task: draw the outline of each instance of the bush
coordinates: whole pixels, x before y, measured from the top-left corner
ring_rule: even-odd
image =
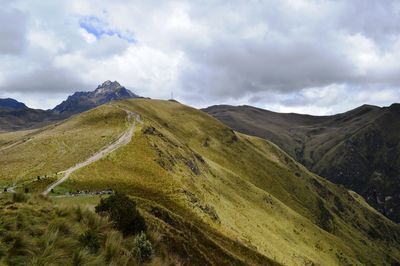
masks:
[[[127,196],[126,195],[117,193],[105,199],[101,199],[100,203],[95,209],[96,213],[107,213],[116,228],[121,231],[124,235],[128,235],[135,234],[142,231],[146,231],[146,226],[145,221],[143,217],[136,208],[136,203]]]
[[[79,240],[82,245],[89,248],[89,249],[92,253],[96,253],[100,247],[100,244],[96,234],[93,230],[87,230],[87,231],[79,236]]]
[[[147,237],[145,233],[142,232],[134,238],[134,245],[133,252],[138,260],[138,261],[143,262],[150,260],[153,253],[153,250],[151,242],[147,239]]]
[[[14,193],[12,198],[13,200],[13,202],[27,202],[28,199],[26,195],[20,192],[15,192],[17,193]]]

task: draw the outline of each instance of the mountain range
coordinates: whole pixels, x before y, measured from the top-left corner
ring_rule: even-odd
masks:
[[[329,116],[316,116],[288,113],[277,113],[249,106],[232,106],[222,105],[207,108],[203,110],[235,130],[240,132],[270,140],[312,171],[335,183],[340,184],[363,195],[370,204],[395,221],[400,223],[400,104],[394,104],[388,107],[381,107],[365,105],[345,113]]]
[[[33,109],[29,108],[24,104],[12,99],[0,99],[0,131],[9,131],[35,128],[43,126],[53,122],[65,119],[75,114],[86,111],[114,100],[119,100],[133,98],[139,98],[139,96],[122,86],[116,81],[114,82],[107,80],[96,88],[94,91],[84,92],[77,92],[70,96],[64,101],[51,110],[47,110]]]
[[[237,132],[204,112],[177,102],[145,99],[130,99],[110,102],[51,125],[27,131],[0,133],[0,186],[31,194],[33,198],[24,202],[16,196],[0,194],[0,264],[34,265],[53,260],[62,265],[84,264],[91,265],[123,265],[115,261],[132,253],[134,238],[109,231],[110,222],[92,211],[98,202],[108,196],[95,194],[105,190],[116,191],[130,196],[145,219],[148,238],[153,246],[152,260],[148,265],[398,265],[400,261],[400,226],[370,207],[360,195],[335,184],[311,172],[272,142],[264,139]],[[68,178],[57,185],[48,197],[34,197],[65,176],[66,169],[72,169]],[[131,132],[128,142],[107,154],[101,151],[116,144],[127,132]],[[104,156],[87,164],[83,164],[96,153]],[[94,245],[103,251],[91,249]]]

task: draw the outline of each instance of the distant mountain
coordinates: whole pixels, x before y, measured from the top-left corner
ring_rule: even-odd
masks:
[[[25,109],[28,107],[23,103],[22,103],[10,98],[5,98],[7,99],[0,99],[0,108],[20,109]]]
[[[96,90],[89,92],[77,92],[70,96],[64,101],[52,110],[60,114],[65,113],[73,114],[82,112],[93,108],[113,100],[117,100],[133,98],[139,98],[139,96],[133,93],[124,87],[120,85],[117,81],[111,82],[109,80],[98,86]]]
[[[65,119],[77,113],[83,112],[114,100],[134,98],[138,98],[138,96],[119,84],[117,81],[105,81],[104,83],[98,86],[96,90],[89,92],[77,92],[75,93],[52,110],[29,109],[25,104],[9,98],[5,99],[0,99],[0,132],[5,131],[11,131],[41,127],[57,121]]]
[[[36,109],[27,108],[24,104],[25,108],[0,107],[0,132],[5,131],[13,131],[25,129],[41,127],[53,122],[67,118],[60,115],[55,115],[53,112]]]
[[[394,104],[389,107],[381,107],[365,105],[345,113],[331,116],[313,116],[309,115],[277,113],[249,106],[213,106],[203,110],[234,129],[241,132],[270,140],[279,146],[312,171],[334,182],[342,185],[363,195],[370,204],[395,221],[400,222],[400,104]]]

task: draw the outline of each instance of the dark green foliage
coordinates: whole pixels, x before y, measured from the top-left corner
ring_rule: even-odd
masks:
[[[88,248],[92,253],[96,253],[100,247],[100,243],[97,236],[95,231],[93,230],[87,230],[87,231],[79,236],[79,240],[82,245]]]
[[[150,260],[153,253],[153,250],[151,242],[147,239],[147,237],[145,233],[141,232],[140,234],[135,237],[133,251],[138,261],[143,262]]]
[[[107,213],[117,229],[121,231],[124,235],[128,235],[135,234],[142,231],[146,231],[146,226],[145,221],[143,217],[136,208],[136,203],[127,196],[123,194],[118,193],[105,199],[101,199],[100,203],[95,209],[96,213]]]
[[[0,259],[5,256],[6,256],[7,252],[6,248],[0,241]]]
[[[26,202],[28,198],[27,197],[25,194],[18,192],[16,193],[14,193],[13,196],[13,202]]]

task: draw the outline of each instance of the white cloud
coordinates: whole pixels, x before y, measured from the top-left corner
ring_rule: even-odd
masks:
[[[399,100],[400,70],[400,5],[395,1],[295,1],[291,0],[243,1],[111,1],[85,0],[35,1],[20,0],[7,2],[0,11],[0,34],[7,36],[0,44],[0,96],[21,95],[33,105],[48,108],[73,91],[94,89],[96,85],[108,79],[116,80],[141,95],[159,98],[168,98],[172,89],[179,100],[200,107],[216,103],[251,104],[278,111],[301,111],[319,114],[338,112],[366,103],[386,105]],[[43,103],[43,95],[54,100]]]

